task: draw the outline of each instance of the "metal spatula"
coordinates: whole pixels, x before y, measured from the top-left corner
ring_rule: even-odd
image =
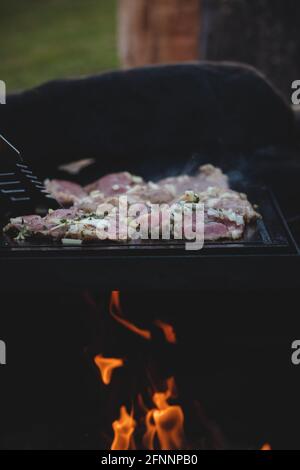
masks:
[[[42,182],[33,173],[22,157],[20,152],[0,133],[0,195],[1,213],[12,216],[32,214],[38,211],[43,212],[50,208],[56,209],[60,207],[56,200],[48,194]]]

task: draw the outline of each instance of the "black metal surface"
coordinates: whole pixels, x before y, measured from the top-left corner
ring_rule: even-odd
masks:
[[[59,243],[41,242],[14,242],[2,236],[0,246],[0,261],[2,276],[2,289],[16,289],[15,272],[20,276],[20,287],[24,289],[81,288],[85,286],[112,289],[173,289],[177,288],[188,289],[216,289],[294,287],[300,283],[297,274],[299,267],[298,249],[291,235],[275,199],[268,189],[247,188],[250,200],[258,204],[262,219],[247,228],[244,239],[237,241],[226,241],[214,243],[206,243],[201,251],[186,251],[183,243],[169,241],[134,243],[97,243],[78,246],[63,246]]]

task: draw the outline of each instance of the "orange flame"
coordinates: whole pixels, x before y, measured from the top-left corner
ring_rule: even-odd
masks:
[[[155,410],[153,414],[153,418],[156,426],[157,434],[160,445],[161,450],[172,450],[181,449],[183,441],[183,431],[184,415],[182,410],[180,406],[168,406],[168,408],[161,410]]]
[[[260,450],[265,451],[271,451],[272,449],[269,443],[265,443],[261,448]]]
[[[112,291],[111,295],[110,304],[110,313],[113,318],[119,323],[131,331],[147,340],[151,340],[152,336],[150,331],[145,329],[142,329],[138,327],[124,318],[122,316],[120,301],[119,291]]]
[[[176,344],[177,341],[176,334],[172,325],[166,323],[158,319],[158,320],[155,321],[156,326],[158,326],[162,331],[165,337],[166,341],[172,344]]]
[[[164,392],[158,392],[154,393],[153,398],[152,397],[154,403],[157,407],[159,409],[164,409],[168,407],[169,406],[167,400],[170,398],[175,398],[176,396],[176,388],[175,381],[174,377],[169,377],[166,382],[166,391]]]
[[[164,392],[156,392],[153,396],[153,401],[156,406],[157,407],[147,412],[145,423],[146,425],[146,432],[143,438],[143,444],[147,449],[152,450],[154,449],[154,441],[156,434],[161,448],[161,450],[173,450],[180,449],[183,443],[184,435],[183,436],[184,415],[181,407],[177,405],[169,405],[168,399],[174,396],[175,383],[173,377],[167,380],[167,390]]]
[[[125,406],[120,407],[120,416],[119,420],[114,421],[112,426],[114,431],[114,438],[113,442],[111,446],[111,450],[128,450],[134,447],[133,435],[136,425],[134,418],[130,415],[128,413]]]
[[[99,369],[102,380],[105,385],[106,385],[110,384],[113,370],[117,368],[121,367],[125,364],[124,363],[123,359],[115,358],[105,358],[100,354],[96,356],[95,355],[94,361],[96,365]]]
[[[116,311],[119,315],[121,315],[121,311],[120,296],[120,292],[116,290],[111,292],[110,305],[110,312]]]
[[[156,425],[153,420],[153,414],[154,410],[153,409],[148,411],[146,415],[145,420],[146,431],[143,437],[143,444],[144,448],[150,450],[154,450],[154,440],[157,432]]]

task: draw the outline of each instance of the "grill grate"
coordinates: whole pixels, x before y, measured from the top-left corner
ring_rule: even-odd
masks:
[[[197,251],[185,251],[183,242],[173,241],[155,241],[123,243],[101,242],[76,246],[65,246],[58,242],[36,241],[15,242],[2,235],[0,241],[0,259],[2,275],[0,289],[9,290],[30,290],[75,289],[87,287],[98,289],[141,289],[170,290],[178,289],[189,290],[198,290],[251,289],[256,289],[300,287],[298,249],[272,192],[266,188],[246,188],[249,199],[258,204],[262,219],[247,228],[244,238],[238,241],[205,242],[203,250]],[[16,278],[21,280],[16,287]],[[3,219],[3,225],[8,221]]]
[[[241,240],[229,241],[206,242],[200,253],[211,253],[215,252],[230,253],[257,253],[261,252],[270,253],[286,253],[295,251],[295,244],[273,194],[269,189],[252,187],[247,189],[248,195],[250,192],[250,199],[258,204],[262,219],[258,219],[255,223],[249,224],[246,228],[244,236]],[[65,253],[84,253],[89,251],[102,253],[109,252],[110,254],[127,253],[129,254],[135,251],[148,253],[155,252],[168,254],[185,252],[185,245],[184,241],[164,240],[150,240],[123,242],[118,242],[104,241],[84,243],[80,246],[64,246],[59,242],[50,241],[45,239],[16,242],[3,235],[0,244],[0,251],[5,251],[10,250],[23,252],[28,250],[34,252],[44,251]],[[194,251],[192,255],[198,255]]]

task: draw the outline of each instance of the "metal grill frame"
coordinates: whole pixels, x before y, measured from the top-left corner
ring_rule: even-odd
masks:
[[[299,270],[299,251],[272,191],[265,187],[252,187],[246,189],[249,199],[258,204],[262,219],[248,229],[243,240],[233,242],[227,241],[206,243],[201,251],[185,251],[183,242],[163,241],[136,243],[115,243],[101,242],[79,246],[66,246],[56,243],[42,241],[17,244],[2,236],[0,245],[0,262],[2,274],[1,288],[6,290],[65,289],[75,289],[89,287],[108,289],[150,289],[167,290],[182,289],[186,290],[221,289],[262,289],[267,288],[294,287],[300,284],[297,274]]]

